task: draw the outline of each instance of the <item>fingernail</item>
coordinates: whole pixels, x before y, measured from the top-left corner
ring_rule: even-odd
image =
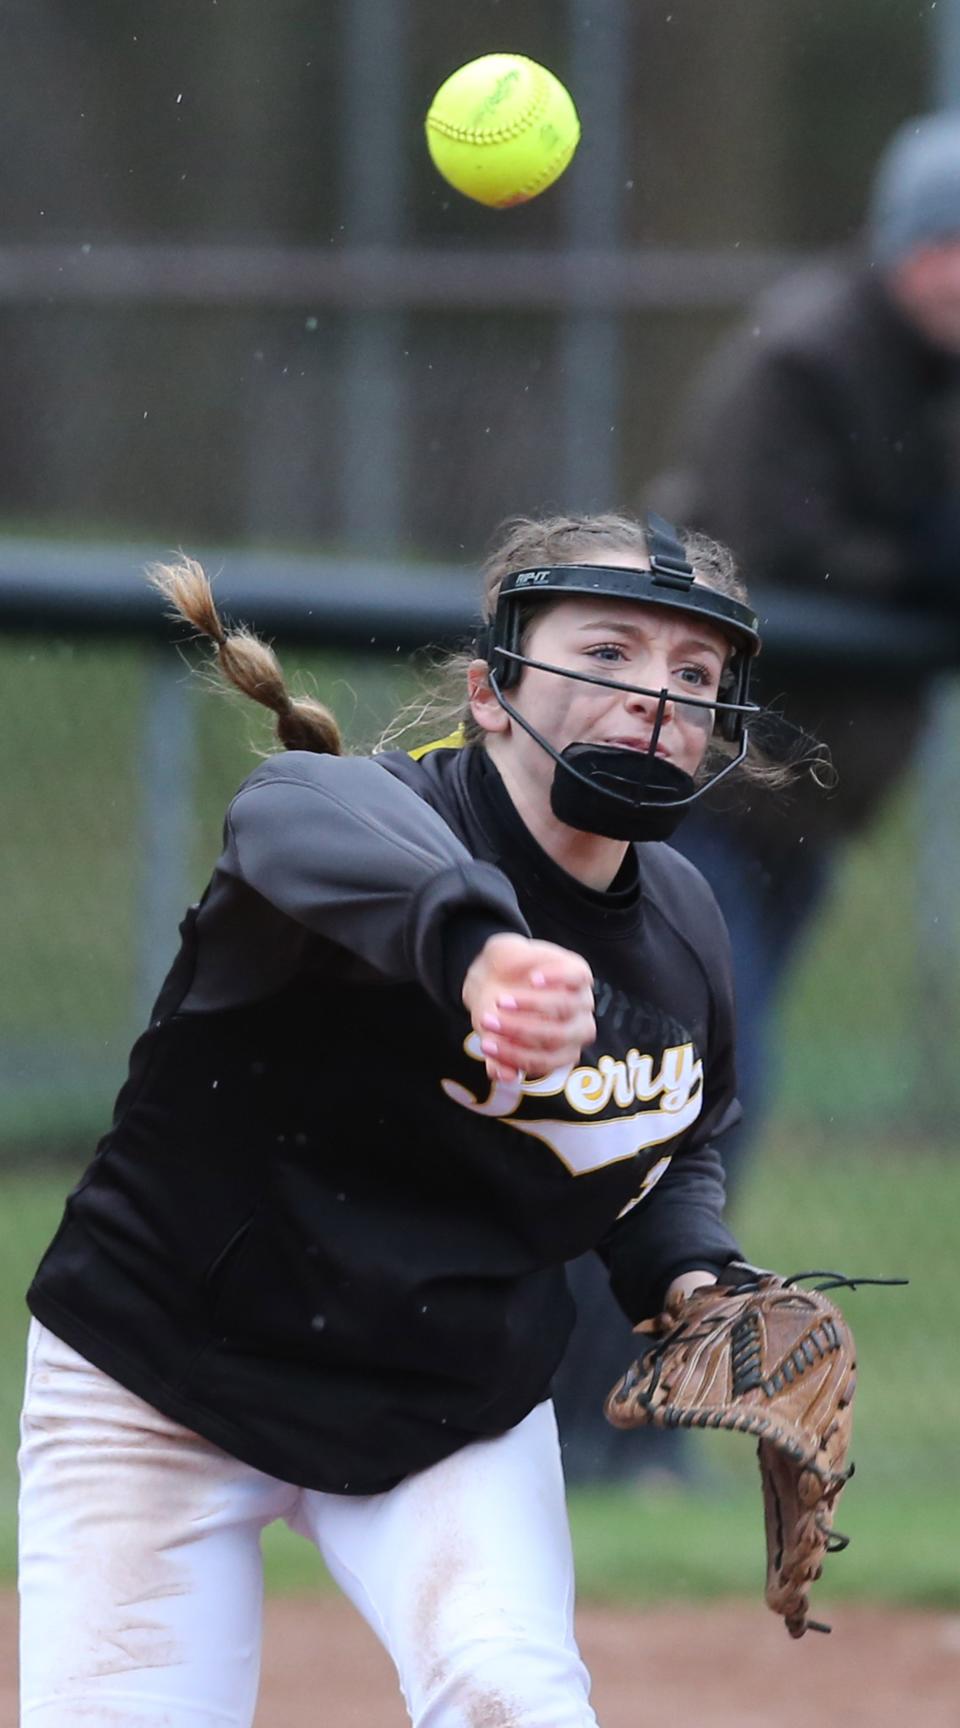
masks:
[[[488,1011],[483,1015],[481,1023],[485,1028],[495,1032],[502,1030],[502,1023],[496,1014]]]
[[[482,1039],[481,1048],[485,1056],[496,1056],[498,1051],[498,1044],[495,1038]]]
[[[496,1005],[501,1009],[507,1011],[516,1009],[519,1006],[517,1001],[513,996],[508,995],[499,997]]]
[[[531,985],[535,987],[543,987],[546,983],[546,975],[540,970],[531,973],[530,978]]]

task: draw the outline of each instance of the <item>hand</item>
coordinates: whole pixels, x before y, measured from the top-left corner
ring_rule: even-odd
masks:
[[[664,1308],[669,1309],[675,1298],[680,1297],[687,1298],[698,1288],[717,1284],[717,1275],[705,1270],[694,1269],[679,1275],[673,1279],[667,1289],[664,1302]]]
[[[593,1007],[593,980],[591,970],[582,957],[559,946],[513,934],[491,936],[468,970],[461,995],[482,1046],[489,1078],[509,1082],[524,1075],[540,1079],[556,1069],[572,1065],[596,1035]]]

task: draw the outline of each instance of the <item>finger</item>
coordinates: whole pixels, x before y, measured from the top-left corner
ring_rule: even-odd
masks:
[[[483,1054],[489,1073],[491,1068],[496,1070],[495,1078],[514,1077],[521,1072],[530,1073],[536,1066],[543,1072],[549,1072],[554,1064],[553,1054],[525,1043],[512,1043],[499,1038],[495,1040],[485,1039],[483,1043]]]
[[[578,1059],[582,1047],[579,1042],[567,1039],[554,1046],[536,1044],[531,1041],[509,1041],[499,1036],[493,1048],[484,1040],[483,1054],[486,1061],[493,1061],[499,1065],[507,1065],[530,1076],[536,1071],[541,1077],[561,1068],[570,1066]]]
[[[594,1005],[592,994],[555,989],[541,993],[520,990],[514,992],[508,997],[497,996],[492,1012],[506,1019],[516,1013],[563,1020],[571,1019],[578,1011],[585,1010],[592,1013]]]
[[[579,1024],[573,1027],[554,1021],[544,1021],[534,1017],[509,1016],[502,1019],[496,1028],[485,1029],[482,1039],[483,1054],[494,1054],[501,1059],[508,1054],[511,1061],[517,1052],[555,1053],[573,1046],[581,1030]]]
[[[557,990],[574,991],[586,990],[592,993],[593,980],[589,970],[577,967],[560,970],[537,969],[529,975],[529,986],[539,991],[551,989]]]
[[[592,1003],[586,1004],[547,1006],[542,1010],[537,1004],[523,1005],[512,1011],[489,1012],[481,1017],[481,1025],[486,1031],[512,1039],[529,1038],[534,1041],[555,1044],[561,1041],[572,1041],[577,1038],[590,1042],[595,1035],[595,1019]]]
[[[487,1059],[485,1066],[488,1078],[504,1084],[522,1084],[524,1077],[524,1073],[511,1065]]]

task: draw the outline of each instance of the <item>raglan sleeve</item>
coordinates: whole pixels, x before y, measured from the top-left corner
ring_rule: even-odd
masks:
[[[356,955],[392,982],[418,981],[441,1006],[461,1008],[460,990],[469,965],[491,935],[502,932],[530,935],[511,883],[497,867],[474,858],[438,810],[371,758],[290,752],[268,759],[242,786],[227,812],[219,869],[243,882],[289,918]]]
[[[704,1063],[704,1094],[701,1115],[677,1147],[667,1169],[648,1195],[625,1214],[597,1245],[617,1301],[633,1324],[660,1312],[669,1283],[683,1272],[699,1269],[720,1273],[731,1261],[744,1258],[740,1245],[724,1221],[725,1187],[723,1161],[717,1144],[743,1117],[736,1090],[734,1001],[729,941],[723,920],[711,897],[711,915],[702,953],[711,996],[710,1028]]]

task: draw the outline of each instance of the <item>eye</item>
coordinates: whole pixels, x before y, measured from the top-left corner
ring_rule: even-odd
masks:
[[[676,675],[678,679],[697,688],[708,688],[713,689],[717,684],[716,675],[709,668],[697,663],[688,663],[678,668]]]
[[[608,643],[594,646],[586,650],[587,656],[610,664],[623,663],[627,658],[625,648],[616,644]]]

